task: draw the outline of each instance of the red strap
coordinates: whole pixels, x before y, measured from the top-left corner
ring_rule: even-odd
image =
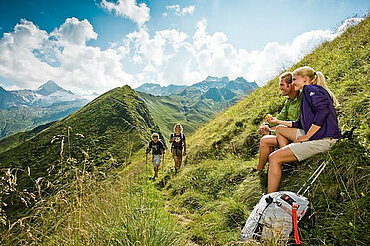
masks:
[[[301,243],[299,237],[298,230],[297,213],[298,206],[297,203],[293,203],[292,209],[293,221],[294,235],[296,243],[296,244],[300,244]]]

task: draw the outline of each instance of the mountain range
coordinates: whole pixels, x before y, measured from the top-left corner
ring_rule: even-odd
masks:
[[[245,96],[246,95],[258,87],[258,85],[254,82],[249,82],[242,77],[230,81],[228,77],[215,77],[209,76],[204,80],[189,86],[183,85],[177,85],[161,86],[158,84],[150,83],[146,83],[134,89],[141,92],[149,93],[148,94],[165,96],[172,95],[176,94],[182,96],[190,96],[192,97],[205,95],[205,98],[212,99],[215,101],[225,100],[227,101],[237,97]]]
[[[205,80],[194,84],[190,86],[176,86],[172,85],[163,87],[157,84],[145,84],[135,89],[139,94],[142,99],[146,102],[155,122],[160,128],[163,135],[167,138],[172,131],[174,124],[181,122],[186,133],[190,134],[195,131],[198,127],[213,118],[215,114],[232,105],[240,99],[246,96],[259,86],[254,82],[249,82],[241,77],[234,80],[230,81],[228,77],[220,77],[222,78],[208,76]]]
[[[52,122],[60,119],[75,111],[88,103],[90,101],[83,97],[76,95],[70,91],[66,90],[59,86],[56,82],[50,80],[35,90],[18,90],[8,91],[1,87],[0,88],[0,140],[4,137],[17,132],[31,129],[40,125]]]
[[[4,88],[0,87],[0,109],[8,109],[14,107],[24,106],[29,107],[47,107],[57,103],[64,102],[68,102],[79,101],[87,103],[87,101],[71,92],[64,89],[51,80],[42,85],[36,90],[20,90],[6,91]]]

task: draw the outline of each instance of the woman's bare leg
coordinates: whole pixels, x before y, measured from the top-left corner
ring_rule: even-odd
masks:
[[[278,190],[278,189],[282,174],[281,166],[283,163],[287,163],[297,161],[297,159],[291,150],[287,147],[273,152],[269,157],[269,161],[268,182],[268,193],[274,192]]]

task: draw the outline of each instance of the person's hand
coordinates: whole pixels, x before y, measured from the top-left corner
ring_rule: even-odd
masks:
[[[264,124],[260,126],[258,130],[258,133],[266,135],[269,135],[271,131],[271,130],[268,125]]]
[[[170,138],[170,142],[176,141],[175,140],[174,136],[173,138]]]
[[[279,124],[279,120],[278,119],[274,117],[271,117],[267,119],[267,122],[270,123]]]
[[[298,136],[294,141],[294,143],[304,142],[309,141],[309,137],[306,135],[302,136]]]

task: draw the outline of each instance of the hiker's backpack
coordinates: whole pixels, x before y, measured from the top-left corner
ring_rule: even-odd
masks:
[[[298,231],[298,223],[306,214],[310,209],[310,201],[303,195],[307,192],[326,166],[326,161],[319,166],[311,176],[304,184],[297,193],[289,191],[282,191],[270,193],[263,196],[254,208],[245,224],[245,225],[241,232],[241,241],[267,239],[267,240],[278,237],[284,240],[289,241],[290,236],[293,232],[296,244],[300,244],[300,241]]]
[[[300,196],[293,192],[285,191],[280,191],[267,194],[262,197],[251,213],[241,233],[241,240],[246,241],[249,239],[261,240],[259,239],[271,239],[274,237],[279,237],[283,239],[288,239],[293,230],[296,239],[296,243],[299,243],[298,230],[297,226],[299,221],[303,218],[309,208],[309,202],[306,197]]]

